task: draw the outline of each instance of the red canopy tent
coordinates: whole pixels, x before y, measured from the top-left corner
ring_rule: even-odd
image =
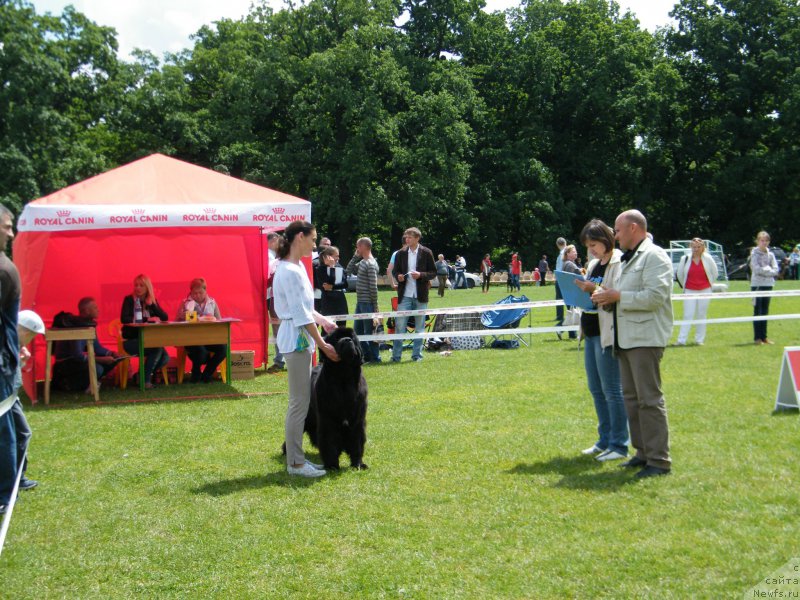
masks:
[[[268,261],[265,232],[282,229],[293,220],[310,220],[310,202],[159,154],[155,154],[71,186],[28,204],[18,220],[18,235],[13,244],[13,255],[22,279],[21,308],[36,310],[47,324],[58,311],[77,312],[78,299],[92,295],[100,306],[99,338],[108,348],[112,342],[106,325],[119,316],[123,297],[131,292],[133,278],[141,272],[151,277],[157,298],[170,316],[175,315],[179,302],[187,296],[189,280],[201,276],[207,280],[209,294],[217,300],[223,315],[242,319],[232,327],[232,349],[255,351],[256,366],[265,360],[268,336],[265,298]],[[37,344],[33,372],[26,376],[26,391],[35,399],[34,380],[44,378],[44,343]]]

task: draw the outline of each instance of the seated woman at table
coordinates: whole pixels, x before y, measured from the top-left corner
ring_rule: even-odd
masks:
[[[186,352],[192,362],[191,383],[210,383],[217,368],[225,359],[227,354],[227,345],[222,343],[217,345],[187,346]],[[187,314],[195,312],[198,319],[205,320],[220,319],[220,312],[216,301],[207,294],[207,285],[204,278],[195,278],[189,284],[190,292],[186,299],[180,305],[177,316],[177,321],[185,321]]]
[[[124,298],[121,311],[122,335],[124,339],[123,347],[129,354],[138,355],[139,349],[139,329],[125,325],[133,323],[156,323],[168,320],[167,313],[161,308],[156,299],[151,281],[146,275],[141,274],[136,276],[133,283],[133,293]],[[169,356],[164,348],[146,348],[144,352],[145,358],[144,370],[145,380],[145,386],[148,390],[153,387],[152,376],[155,370],[163,368],[169,362]]]

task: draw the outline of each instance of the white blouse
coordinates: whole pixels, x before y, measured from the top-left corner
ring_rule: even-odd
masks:
[[[281,320],[281,325],[276,340],[279,351],[283,354],[306,349],[313,352],[316,344],[304,326],[314,322],[314,300],[312,286],[305,268],[285,260],[278,262],[273,282],[273,294],[274,308],[277,315]]]

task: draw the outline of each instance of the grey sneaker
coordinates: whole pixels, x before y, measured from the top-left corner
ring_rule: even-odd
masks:
[[[297,468],[290,465],[286,467],[288,474],[293,475],[311,478],[320,477],[326,475],[326,470],[318,469],[306,462],[302,467]]]
[[[309,465],[314,468],[318,470],[324,470],[324,466],[319,464],[314,463],[306,459],[305,462],[306,465]]]

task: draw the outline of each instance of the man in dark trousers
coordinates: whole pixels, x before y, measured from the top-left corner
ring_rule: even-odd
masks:
[[[636,450],[636,454],[621,466],[640,469],[635,477],[645,478],[670,474],[671,468],[667,411],[661,386],[660,363],[673,328],[673,317],[671,297],[673,273],[671,260],[664,250],[653,243],[647,236],[647,222],[643,214],[637,210],[629,210],[620,214],[615,221],[615,236],[624,252],[621,258],[622,265],[616,289],[604,289],[593,294],[592,298],[598,306],[613,307],[615,324],[614,333],[625,406],[629,421],[631,443]]]
[[[14,264],[5,254],[6,245],[14,237],[13,228],[13,214],[5,207],[0,205],[0,514],[4,514],[11,500],[11,495],[16,481],[19,464],[17,430],[13,409],[17,401],[17,376],[19,360],[18,318],[21,288],[19,274]]]
[[[428,302],[430,281],[436,277],[436,267],[432,251],[426,247],[420,245],[421,233],[419,229],[413,227],[406,230],[404,234],[407,245],[406,249],[398,251],[395,260],[393,274],[398,283],[398,310],[426,310]],[[413,340],[412,360],[417,361],[422,360],[422,350],[423,340],[419,338]],[[393,340],[392,362],[399,362],[401,358],[403,340]],[[397,317],[396,322],[396,333],[406,332],[408,317]],[[419,333],[424,331],[425,318],[423,314],[414,317],[415,331]]]

